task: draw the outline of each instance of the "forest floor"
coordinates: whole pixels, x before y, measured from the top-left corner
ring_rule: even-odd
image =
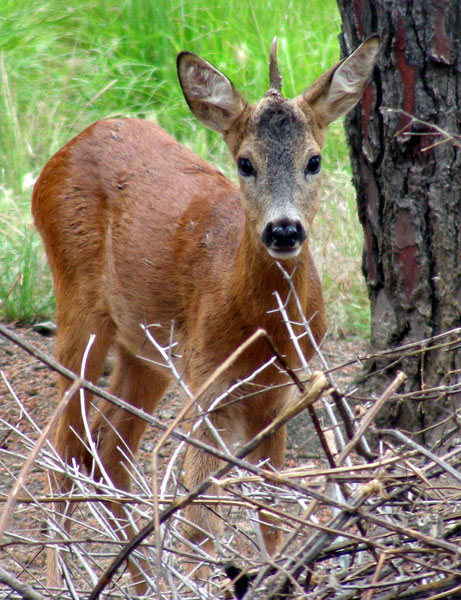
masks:
[[[17,345],[0,335],[0,516],[5,502],[29,453],[24,443],[24,438],[34,441],[48,421],[56,405],[57,390],[55,373]],[[308,415],[303,412],[289,423],[287,455],[287,467],[294,467],[308,464],[319,465],[323,460],[323,453]],[[362,366],[355,359],[366,352],[366,342],[359,340],[334,340],[326,340],[321,352],[329,366],[346,365],[335,372],[335,379],[339,388],[344,390],[353,383],[354,377]],[[44,565],[44,553],[35,551],[19,558],[4,554],[6,565],[20,578],[34,576],[38,581],[42,577]],[[45,524],[44,516],[36,518],[26,505],[15,512],[15,532],[30,532],[38,537]],[[41,351],[53,357],[54,353],[55,337],[41,335],[29,327],[16,327],[8,324],[9,329],[18,334]],[[176,389],[171,389],[155,411],[155,416],[167,424],[175,417],[182,403],[183,399]],[[158,435],[153,428],[148,428],[140,448],[139,461],[148,479],[152,476],[152,452]],[[29,494],[39,497],[46,496],[45,477],[42,469],[34,467],[26,479],[27,487],[20,495]],[[176,444],[168,440],[162,450],[162,460],[166,465]],[[108,380],[107,375],[100,383],[107,386]],[[2,589],[7,593],[0,583],[0,598]],[[320,368],[320,364],[312,364],[316,368]],[[319,406],[319,416],[323,412]]]
[[[331,597],[331,575],[335,573],[334,589],[343,591],[350,600],[363,598],[363,590],[373,591],[377,600],[402,597],[426,599],[430,585],[437,597],[455,600],[461,597],[459,553],[461,531],[459,505],[461,494],[459,471],[459,445],[454,437],[452,447],[440,448],[440,458],[410,437],[406,449],[386,440],[379,444],[373,462],[365,464],[358,456],[351,456],[351,465],[329,470],[308,413],[304,411],[289,423],[286,468],[277,474],[285,483],[275,487],[269,478],[249,477],[246,470],[233,469],[234,480],[220,480],[231,506],[222,510],[226,526],[227,543],[222,544],[209,581],[211,597],[228,597],[214,591],[227,584],[223,572],[228,556],[244,568],[256,568],[262,574],[270,559],[263,558],[252,532],[251,509],[269,505],[282,519],[286,549],[281,565],[294,556],[303,561],[311,560],[311,551],[316,552],[315,575],[309,585],[319,598]],[[84,598],[121,545],[110,527],[108,533],[101,528],[103,502],[94,496],[99,482],[93,481],[72,499],[78,506],[72,510],[72,538],[64,530],[58,541],[50,535],[49,524],[58,521],[45,489],[45,471],[55,468],[52,454],[47,450],[48,462],[35,462],[22,487],[4,539],[0,540],[0,600],[23,598],[16,582],[25,583],[41,593],[40,598]],[[40,361],[0,335],[0,515],[35,442],[56,406],[56,375]],[[176,441],[168,438],[159,451],[161,462],[153,471],[152,456],[159,434],[150,426],[142,440],[138,463],[132,468],[138,478],[132,480],[142,493],[122,496],[128,510],[144,523],[153,523],[152,481],[165,482],[165,495],[160,494],[160,501],[169,508],[175,504],[179,494],[187,498],[181,483],[182,464]],[[181,571],[191,555],[181,550],[182,511],[165,521],[163,537],[147,540],[142,550],[151,552],[151,565],[158,560],[178,591],[190,590],[191,580],[185,582]],[[337,388],[344,393],[348,393],[361,369],[367,350],[364,340],[326,339],[321,355],[333,372]],[[58,543],[69,592],[76,589],[71,595],[45,585],[45,547]],[[347,502],[362,503],[359,532],[350,509],[339,511],[342,525],[337,527],[336,500],[323,495],[333,481],[343,488],[347,482]],[[154,415],[165,424],[171,423],[182,404],[181,394],[172,387],[158,407]],[[49,356],[54,354],[55,338],[43,336],[29,328],[7,327]],[[111,584],[117,592],[113,598],[132,598],[127,570],[119,570]],[[322,400],[314,405],[327,444],[335,453],[331,421],[326,418]],[[308,493],[290,492],[292,477],[301,482]],[[160,598],[172,598],[157,583],[146,570]],[[199,499],[213,510],[211,502],[219,499],[204,494]],[[13,586],[3,579],[5,571],[16,579]],[[308,521],[304,516],[311,506],[317,506]],[[322,369],[317,357],[310,365],[315,369]],[[319,491],[322,499],[320,503],[310,501]],[[84,481],[78,470],[73,483]],[[193,562],[202,560],[194,547]],[[282,567],[273,577],[285,577]],[[453,405],[452,426],[458,413]],[[371,397],[368,407],[367,415],[374,407]],[[329,546],[333,532],[336,546]],[[107,374],[99,384],[107,386]],[[376,390],[375,398],[386,398]],[[356,560],[358,549],[364,556]],[[272,575],[268,569],[269,589]],[[356,544],[366,538],[366,544]]]

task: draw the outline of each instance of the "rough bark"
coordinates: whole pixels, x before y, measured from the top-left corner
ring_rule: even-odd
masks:
[[[371,345],[373,350],[381,350],[422,339],[461,326],[461,2],[457,0],[337,0],[343,23],[341,38],[342,49],[345,54],[373,32],[380,33],[381,47],[377,67],[362,102],[346,120],[346,132],[350,144],[353,175],[356,188],[359,215],[364,231],[363,269],[370,299],[372,316]],[[440,349],[405,361],[409,389],[460,381],[461,351]],[[452,412],[454,402],[460,402],[461,397],[450,395],[436,403],[401,403],[383,417],[387,424],[414,429],[424,428]],[[453,139],[442,138],[431,124],[453,135]],[[383,367],[383,362],[367,366],[372,370]],[[392,375],[392,367],[385,372]]]

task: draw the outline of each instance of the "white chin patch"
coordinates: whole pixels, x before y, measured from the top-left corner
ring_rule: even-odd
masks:
[[[301,249],[301,246],[298,246],[289,251],[279,251],[273,248],[267,247],[267,250],[272,257],[278,260],[284,260],[296,257],[299,253]]]

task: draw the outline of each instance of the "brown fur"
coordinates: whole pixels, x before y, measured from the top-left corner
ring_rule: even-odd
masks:
[[[63,365],[78,373],[90,334],[97,334],[88,359],[85,376],[92,381],[98,381],[109,346],[115,346],[117,362],[110,390],[136,406],[152,412],[172,379],[168,370],[148,363],[145,359],[161,360],[146,340],[140,324],[161,324],[152,331],[160,344],[167,346],[173,321],[176,354],[181,355],[186,381],[193,393],[227,356],[260,327],[265,328],[292,366],[297,366],[290,339],[276,309],[275,290],[285,299],[289,288],[261,240],[261,228],[276,213],[281,215],[290,201],[305,229],[310,229],[317,202],[319,180],[304,175],[304,164],[312,153],[321,151],[328,109],[320,114],[308,100],[308,92],[292,102],[279,97],[297,124],[283,139],[287,149],[281,164],[273,164],[274,148],[266,156],[269,133],[261,132],[261,114],[275,103],[271,94],[255,107],[246,104],[232,86],[231,108],[211,107],[184,91],[193,112],[203,121],[221,131],[235,158],[248,151],[260,166],[257,182],[241,181],[242,192],[215,169],[154,124],[135,119],[103,120],[90,126],[58,152],[45,167],[35,186],[32,204],[35,223],[42,236],[54,280],[57,305],[57,358]],[[118,438],[105,419],[114,427],[132,450],[136,453],[146,423],[107,403],[92,426],[102,460],[114,483],[123,489],[129,489],[129,476],[124,468]],[[273,390],[214,412],[210,418],[227,443],[247,441],[271,421],[286,400],[286,389]],[[321,340],[327,328],[319,279],[306,242],[296,256],[283,262],[288,271],[297,265],[294,283],[317,342]],[[89,467],[91,459],[69,427],[84,435],[79,403],[75,398],[62,418],[53,439],[56,449],[68,461],[74,458]],[[201,404],[205,407],[232,382],[248,376],[271,356],[268,347],[260,342],[247,351],[217,383]],[[215,458],[189,447],[185,464],[185,483],[190,489],[218,466]],[[253,462],[267,457],[276,469],[284,463],[285,433],[282,429],[252,454]],[[187,517],[212,536],[220,531],[219,519],[204,507],[190,508]],[[263,525],[263,533],[268,550],[273,553],[281,537],[277,529]],[[283,377],[275,367],[260,375],[257,382],[267,386],[282,382]],[[188,54],[184,60],[201,70],[192,75],[209,77],[208,63]],[[211,540],[192,526],[185,533],[211,551]],[[48,584],[57,584],[53,553],[48,560]],[[209,444],[216,443],[204,425],[195,435]],[[135,566],[130,566],[139,593],[146,589]],[[311,357],[313,350],[306,336],[302,339],[306,359]],[[50,483],[53,491],[69,487],[65,479]],[[69,388],[68,380],[59,378],[60,396]],[[295,320],[298,315],[292,300],[286,309]],[[110,508],[117,519],[124,515],[115,503]],[[277,187],[277,168],[286,184]],[[357,102],[367,81],[363,81],[356,92]],[[180,72],[183,87],[187,88],[187,74]],[[221,83],[222,75],[214,70],[211,75]],[[318,83],[315,89],[316,98],[321,96]],[[324,84],[326,94],[331,75]]]

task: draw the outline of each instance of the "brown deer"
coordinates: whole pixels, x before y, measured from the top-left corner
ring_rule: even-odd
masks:
[[[321,165],[321,150],[328,124],[354,107],[361,97],[373,68],[378,47],[377,37],[371,37],[294,99],[283,98],[273,44],[270,65],[270,89],[255,106],[248,104],[225,75],[203,59],[185,51],[177,59],[179,82],[192,113],[205,125],[221,133],[235,161],[239,178],[239,187],[153,123],[135,119],[100,120],[87,128],[49,159],[35,186],[32,202],[35,223],[43,239],[54,282],[57,306],[57,359],[78,374],[90,334],[97,335],[86,365],[86,379],[97,382],[110,346],[115,348],[116,362],[111,385],[111,392],[149,413],[154,410],[172,379],[170,371],[158,365],[160,358],[155,348],[147,343],[140,324],[156,324],[155,336],[160,344],[167,347],[173,322],[176,350],[192,393],[256,328],[265,328],[291,367],[299,367],[288,333],[276,308],[274,291],[286,298],[289,287],[275,261],[282,261],[286,270],[294,271],[293,282],[317,342],[325,335],[326,323],[321,287],[307,241],[317,207]],[[256,382],[270,390],[213,411],[209,417],[227,445],[249,440],[272,420],[288,398],[283,375],[274,365],[259,374]],[[103,466],[119,489],[129,489],[130,482],[115,430],[133,452],[137,451],[146,423],[107,402],[91,427]],[[79,400],[73,399],[54,433],[54,444],[63,459],[91,467],[91,458],[74,432],[84,437]],[[220,377],[201,404],[204,409],[233,382],[243,379],[270,358],[270,349],[260,340]],[[185,534],[212,553],[214,536],[220,533],[220,518],[202,505],[190,507],[187,515],[192,524]],[[219,466],[216,457],[188,447],[185,462],[185,485],[190,489]],[[284,463],[285,432],[281,429],[249,456],[254,463],[266,458],[277,469]],[[261,525],[267,552],[274,552],[280,540],[280,530],[268,523]],[[49,552],[48,584],[57,583],[55,557]],[[205,424],[194,433],[197,439],[216,444]],[[139,593],[146,589],[135,566],[130,566]],[[53,492],[69,489],[67,480],[51,483]],[[306,336],[301,339],[306,359],[314,353]],[[114,516],[123,522],[123,513],[117,504],[110,504]],[[71,384],[62,376],[59,381],[61,397]],[[297,317],[295,302],[289,301],[287,312]]]

